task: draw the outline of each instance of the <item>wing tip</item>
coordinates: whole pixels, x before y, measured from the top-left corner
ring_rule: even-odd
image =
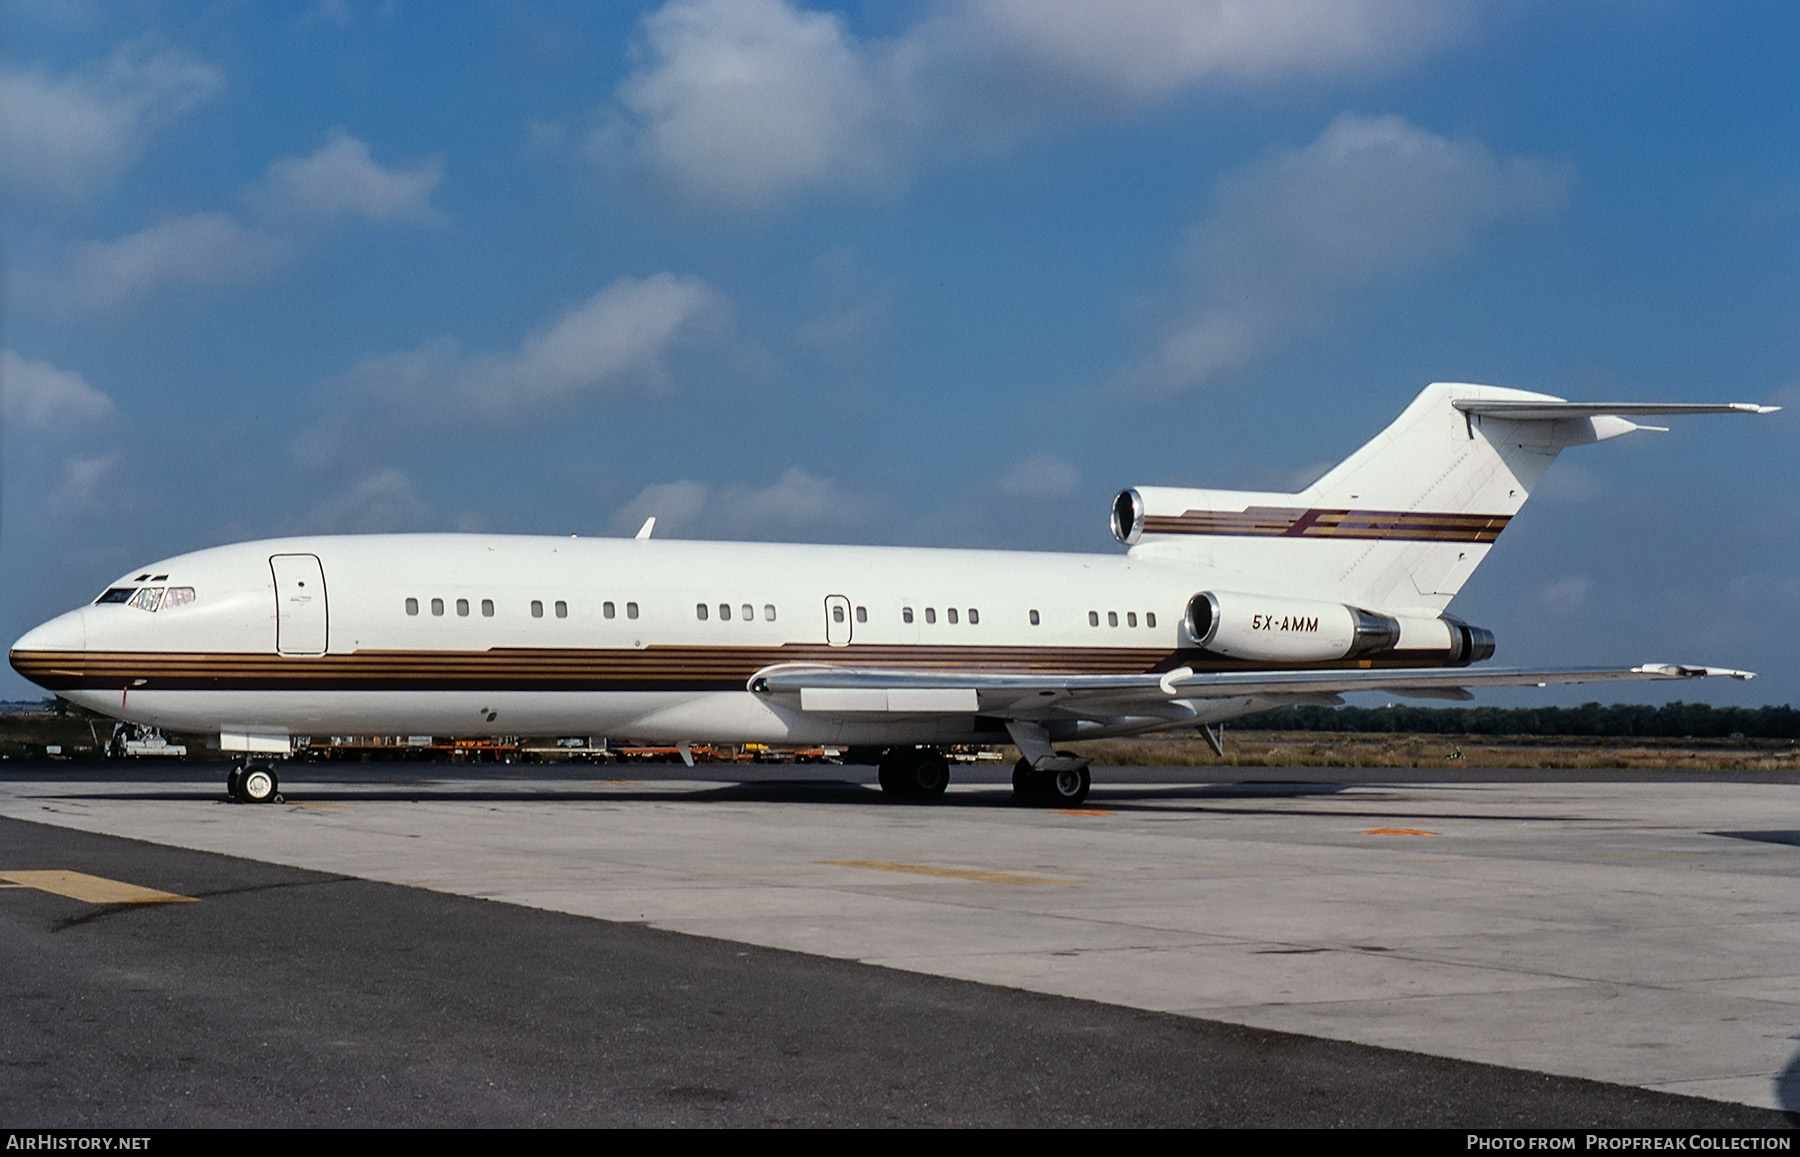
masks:
[[[1754,672],[1728,668],[1662,663],[1647,663],[1632,669],[1634,673],[1638,673],[1655,678],[1702,678],[1706,677],[1729,678],[1747,681],[1757,677]]]

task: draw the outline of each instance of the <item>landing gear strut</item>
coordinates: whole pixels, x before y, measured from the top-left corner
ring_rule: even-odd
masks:
[[[948,763],[936,748],[920,747],[898,747],[889,749],[882,757],[878,769],[878,780],[884,793],[892,799],[916,802],[937,800],[945,793],[949,780]]]
[[[227,795],[232,802],[252,803],[285,802],[279,791],[278,777],[273,767],[266,764],[248,764],[242,767],[234,767],[227,775]]]

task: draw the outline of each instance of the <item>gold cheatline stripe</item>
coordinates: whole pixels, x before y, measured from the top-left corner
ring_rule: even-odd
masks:
[[[891,644],[840,648],[802,647],[713,649],[657,648],[642,650],[583,649],[578,651],[502,648],[486,652],[364,652],[350,655],[296,656],[196,653],[173,655],[131,652],[62,653],[46,652],[14,655],[15,663],[23,672],[79,678],[199,678],[220,677],[397,678],[420,677],[455,678],[604,678],[739,677],[761,667],[785,661],[867,665],[891,664],[915,671],[958,670],[974,665],[1042,670],[1075,669],[1110,673],[1139,672],[1170,655],[1162,648],[921,647]]]
[[[59,662],[72,662],[89,669],[109,663],[130,663],[134,668],[172,673],[212,670],[224,665],[244,670],[283,671],[303,666],[318,670],[351,672],[373,668],[433,673],[461,666],[475,671],[500,668],[588,670],[600,665],[628,671],[670,664],[681,669],[724,669],[791,661],[806,662],[814,659],[772,651],[734,656],[688,655],[635,651],[601,651],[570,655],[517,656],[494,652],[446,651],[395,655],[381,652],[359,652],[348,655],[286,656],[224,652],[169,655],[145,652],[96,652],[47,660],[29,652],[15,657],[36,668],[56,667]],[[816,657],[819,661],[836,660],[828,665],[843,666],[848,658],[860,665],[882,661],[951,664],[980,661],[1132,663],[1168,655],[1167,648],[1068,650],[1055,651],[966,649],[953,652],[902,649],[883,655],[847,648]]]
[[[1367,539],[1398,538],[1427,541],[1493,541],[1512,516],[1451,512],[1402,512],[1253,507],[1241,512],[1190,510],[1181,515],[1146,517],[1146,532]]]

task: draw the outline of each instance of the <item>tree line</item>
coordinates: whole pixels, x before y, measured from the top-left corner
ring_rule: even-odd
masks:
[[[1676,701],[1662,705],[1586,703],[1578,707],[1498,708],[1494,707],[1434,708],[1397,704],[1375,708],[1295,706],[1272,710],[1233,721],[1232,728],[1249,730],[1559,736],[1800,739],[1800,711],[1787,705],[1756,708],[1720,707]]]

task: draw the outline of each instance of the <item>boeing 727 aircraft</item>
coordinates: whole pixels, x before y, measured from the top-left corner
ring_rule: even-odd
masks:
[[[448,534],[298,537],[205,549],[133,569],[92,602],[27,632],[9,653],[19,673],[68,700],[127,722],[220,735],[222,749],[243,755],[226,786],[234,800],[278,799],[274,757],[289,755],[295,737],[320,734],[601,735],[647,741],[850,745],[879,752],[881,788],[896,799],[939,797],[949,780],[942,745],[1013,742],[1022,754],[1013,782],[1022,802],[1076,805],[1089,791],[1088,761],[1056,752],[1056,742],[1190,727],[1217,745],[1221,721],[1296,702],[1335,703],[1340,692],[1374,690],[1468,699],[1467,687],[1751,675],[1747,672],[1663,663],[1613,670],[1486,669],[1494,637],[1445,611],[1561,450],[1630,433],[1642,415],[1774,411],[1754,404],[1589,404],[1489,385],[1431,384],[1387,429],[1309,487],[1294,494],[1142,487],[1122,491],[1111,506],[1120,555],[660,541],[556,538]]]

